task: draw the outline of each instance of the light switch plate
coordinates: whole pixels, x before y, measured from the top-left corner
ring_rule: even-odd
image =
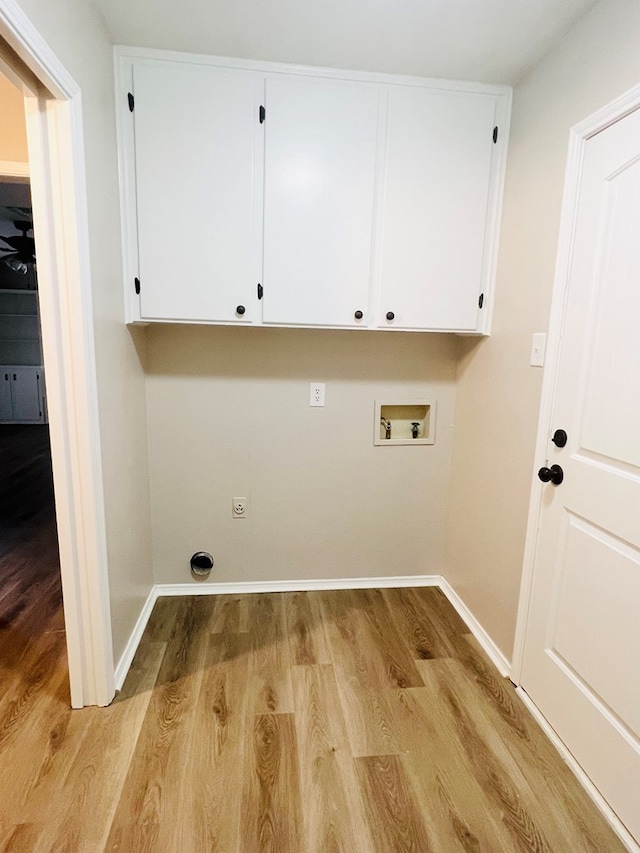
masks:
[[[546,346],[546,333],[534,333],[532,337],[532,343],[530,361],[530,366],[543,366]]]

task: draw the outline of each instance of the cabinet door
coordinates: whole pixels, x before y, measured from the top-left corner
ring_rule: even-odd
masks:
[[[265,147],[264,280],[263,322],[323,326],[357,326],[356,312],[362,312],[361,323],[366,324],[369,304],[379,96],[378,89],[363,83],[300,77],[281,77],[267,80]]]
[[[17,421],[27,421],[40,422],[42,418],[42,412],[40,394],[40,368],[30,367],[12,367],[10,371],[11,381],[11,390],[13,413],[13,419]]]
[[[486,223],[489,199],[496,103],[494,95],[454,92],[435,92],[419,88],[391,86],[389,92],[380,268],[378,326],[413,329],[475,330],[478,324],[479,297],[483,286]],[[393,313],[393,320],[386,320],[387,311]]]
[[[257,150],[262,133],[258,113],[263,79],[254,72],[168,62],[139,62],[133,67],[136,183],[141,318],[234,322],[250,322],[255,315],[260,266],[259,223],[261,200],[255,196],[261,180]]]
[[[13,419],[13,409],[11,395],[10,374],[8,368],[0,367],[0,421],[7,421]]]

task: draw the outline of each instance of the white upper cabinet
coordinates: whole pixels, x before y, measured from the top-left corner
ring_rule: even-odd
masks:
[[[377,322],[378,327],[475,331],[479,322],[479,299],[487,285],[489,256],[493,237],[488,216],[496,118],[496,97],[488,94],[433,91],[416,87],[389,86],[384,175],[384,199],[380,237],[380,280]]]
[[[264,214],[264,288],[263,323],[306,325],[353,326],[367,322],[372,269],[371,264],[376,165],[379,89],[364,83],[282,75],[267,80],[266,93]]]
[[[258,150],[261,138],[258,116],[262,81],[249,71],[170,62],[135,62],[132,83],[134,101],[133,118],[135,137],[135,195],[137,202],[138,274],[140,285],[140,318],[146,320],[249,322],[255,318],[260,267],[259,219],[260,215]]]
[[[511,95],[506,87],[317,69],[117,47],[118,116],[127,322],[186,322],[485,333],[489,331]]]

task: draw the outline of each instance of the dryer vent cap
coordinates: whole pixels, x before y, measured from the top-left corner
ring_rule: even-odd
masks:
[[[190,564],[191,570],[197,575],[206,575],[211,571],[214,565],[214,561],[212,555],[207,552],[201,551],[202,552],[197,552],[191,557]]]

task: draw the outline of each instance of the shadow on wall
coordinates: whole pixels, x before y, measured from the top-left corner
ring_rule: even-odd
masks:
[[[451,381],[454,374],[457,354],[457,341],[454,335],[443,334],[334,330],[161,325],[146,328],[147,372],[154,375],[208,376],[267,379],[307,379],[405,383]]]

